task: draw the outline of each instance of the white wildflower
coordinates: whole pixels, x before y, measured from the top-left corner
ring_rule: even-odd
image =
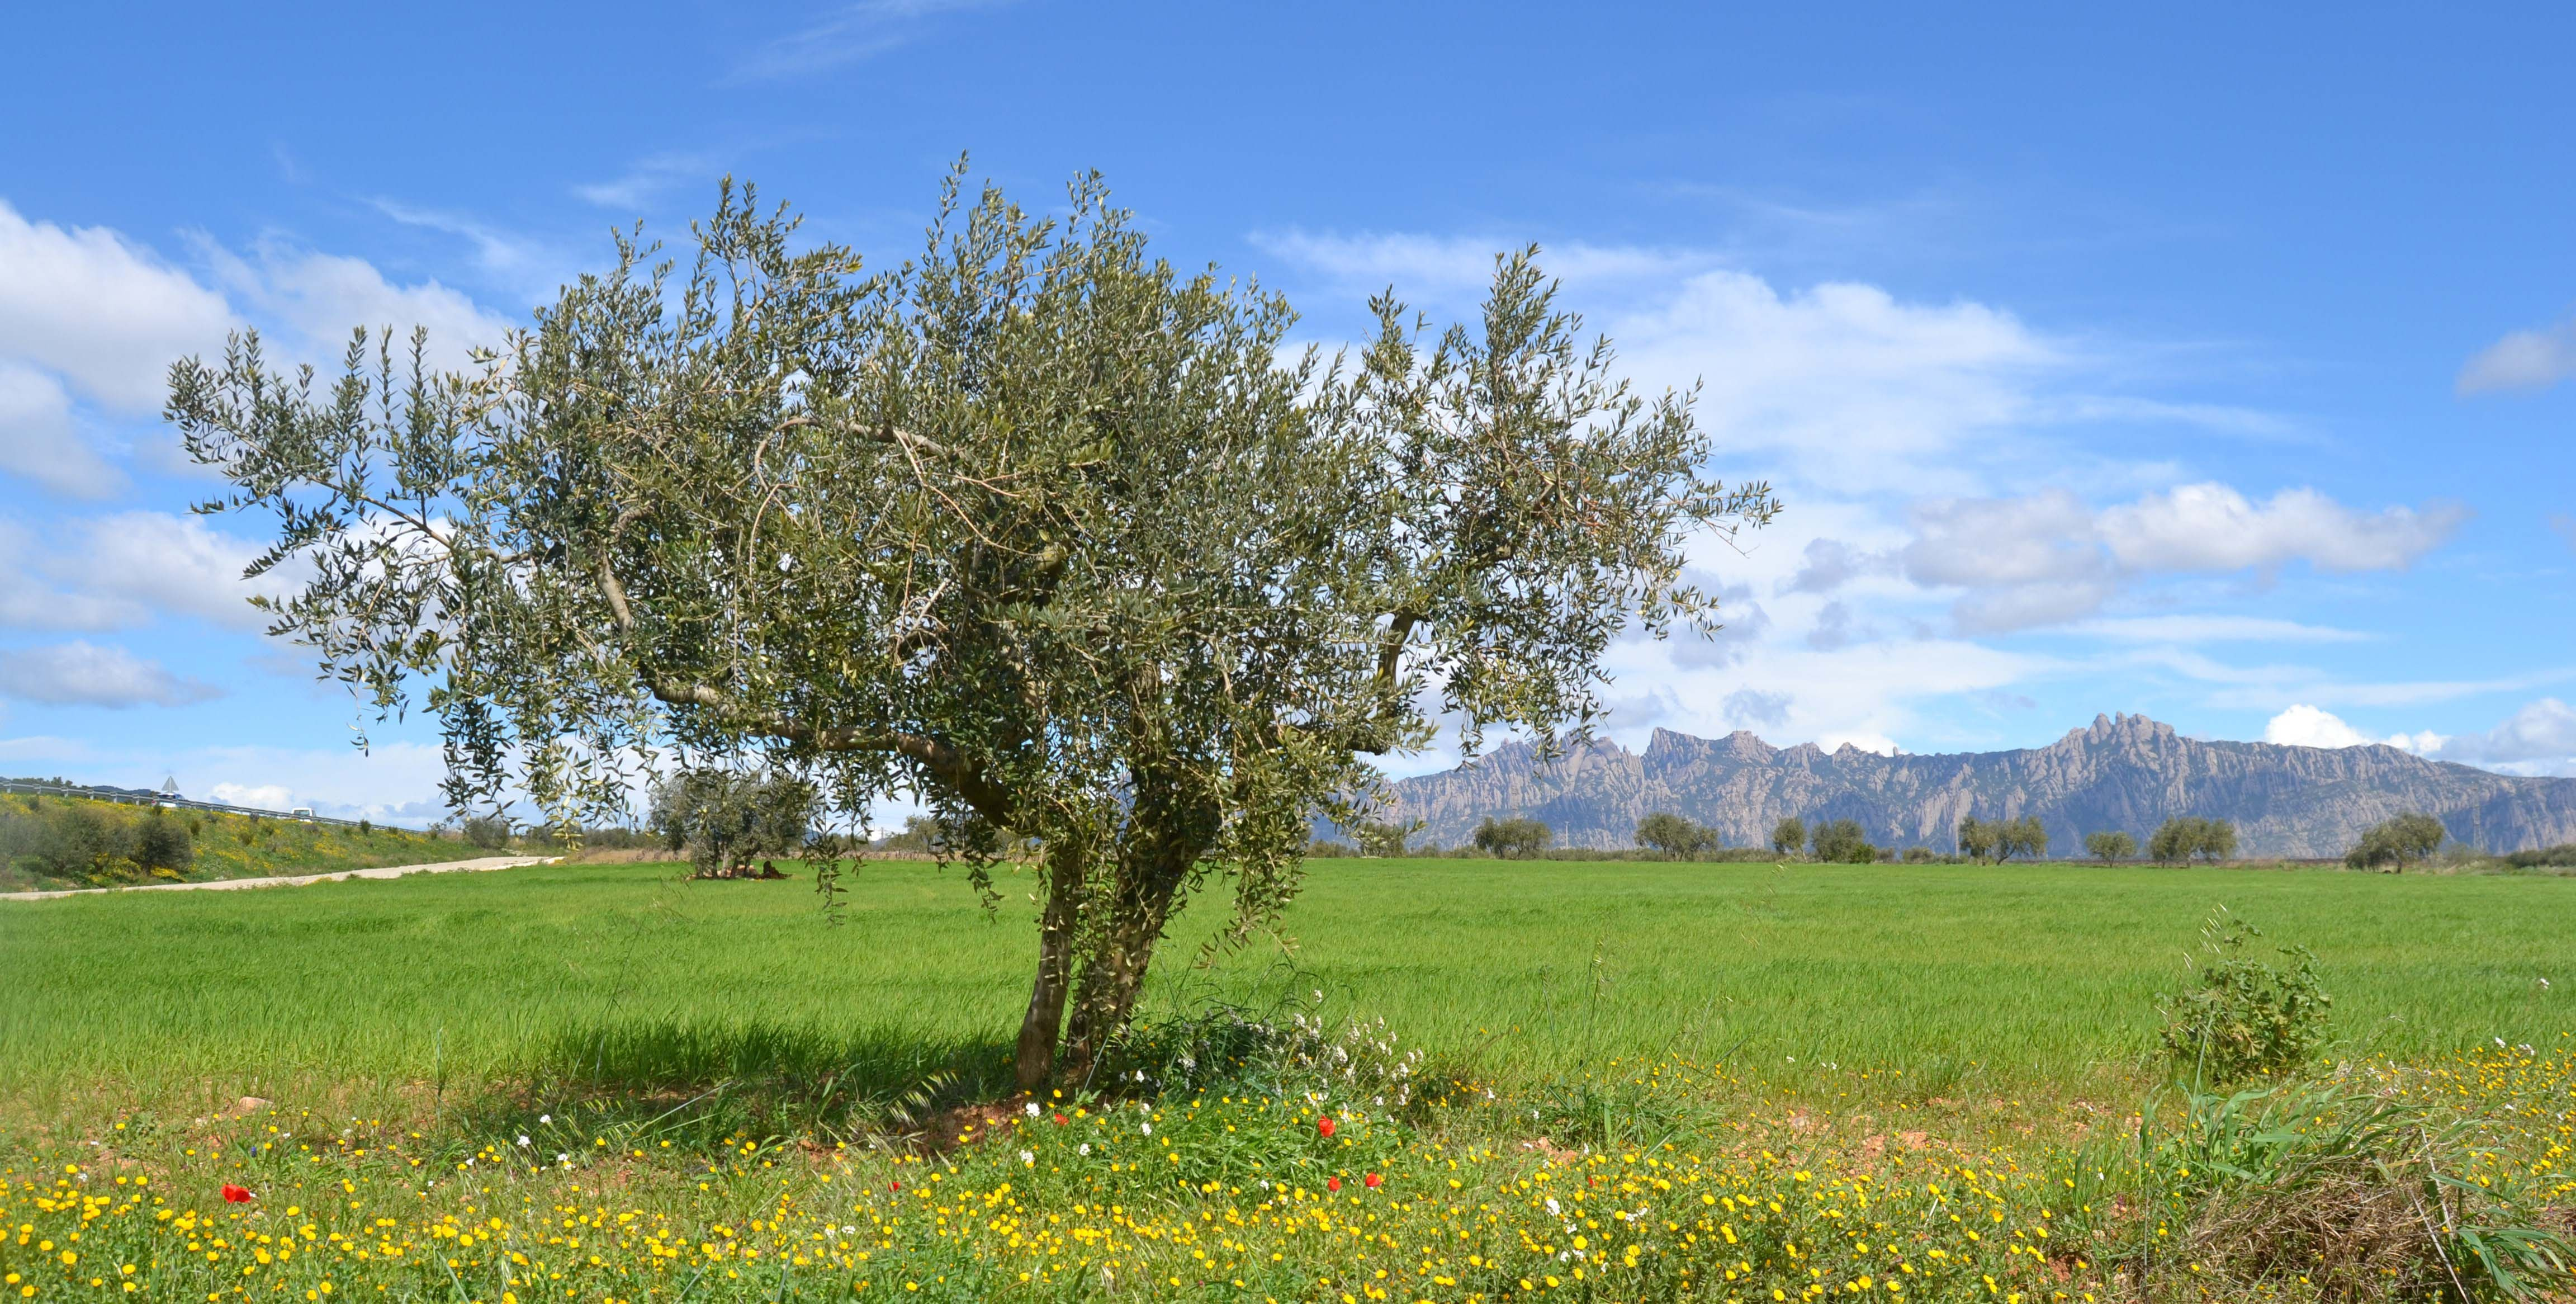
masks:
[[[530,1146],[532,1143],[529,1136],[522,1134],[517,1139],[517,1145],[523,1148]]]
[[[1028,1117],[1035,1118],[1041,1116],[1042,1111],[1039,1105],[1033,1101],[1025,1104],[1025,1111]]]
[[[1030,1166],[1034,1166],[1034,1155],[1032,1150],[1023,1149],[1020,1153],[1020,1158],[1024,1165]]]

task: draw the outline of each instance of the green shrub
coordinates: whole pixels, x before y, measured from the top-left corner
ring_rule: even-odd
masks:
[[[2161,998],[2165,1019],[2161,1039],[2166,1055],[2195,1087],[2226,1085],[2256,1074],[2283,1075],[2308,1061],[2321,1041],[2331,1000],[2318,983],[2312,954],[2303,947],[2281,948],[2279,955],[2296,963],[2286,971],[2247,954],[2247,944],[2262,933],[2221,908],[2202,926],[2203,948],[2193,965],[2198,984],[2182,996]]]
[[[157,807],[140,822],[135,835],[134,859],[145,871],[184,871],[193,863],[195,856],[194,842],[188,826]]]
[[[2516,851],[2505,858],[2507,863],[2515,868],[2576,867],[2576,842],[2541,849]]]

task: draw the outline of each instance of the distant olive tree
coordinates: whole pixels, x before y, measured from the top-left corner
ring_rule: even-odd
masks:
[[[506,817],[496,814],[468,816],[459,823],[459,833],[466,842],[479,849],[488,850],[504,849],[509,845],[513,832],[511,823]]]
[[[1533,857],[1546,850],[1552,839],[1552,830],[1543,822],[1528,817],[1497,820],[1487,816],[1474,831],[1470,840],[1476,848],[1498,858]]]
[[[1778,855],[1796,855],[1804,848],[1808,840],[1807,825],[1798,817],[1784,817],[1775,824],[1770,837],[1771,848]]]
[[[2037,815],[2031,815],[2011,820],[1984,820],[1973,816],[1963,817],[1958,828],[1957,837],[1960,853],[1977,860],[2000,863],[2018,854],[2035,860],[2046,854],[2049,838],[2043,823]]]
[[[255,334],[172,368],[167,411],[191,456],[230,481],[220,509],[268,512],[275,528],[254,569],[310,577],[265,611],[386,719],[424,684],[445,736],[451,806],[494,805],[515,788],[559,826],[622,805],[629,781],[676,749],[803,776],[844,817],[908,793],[941,819],[988,903],[1004,847],[1034,846],[1035,970],[1014,1060],[1021,1083],[1083,1079],[1130,1015],[1167,926],[1203,886],[1228,884],[1235,900],[1220,946],[1274,930],[1297,890],[1313,819],[1342,816],[1379,781],[1371,757],[1419,752],[1448,718],[1472,755],[1491,729],[1522,733],[1546,755],[1592,736],[1608,649],[1632,633],[1715,629],[1715,601],[1684,578],[1685,560],[1778,512],[1768,486],[1716,483],[1689,393],[1639,394],[1556,299],[1532,249],[1502,257],[1473,324],[1436,330],[1390,295],[1376,300],[1365,345],[1340,357],[1292,347],[1293,310],[1257,284],[1174,266],[1091,177],[1044,217],[964,187],[961,168],[919,255],[874,264],[729,185],[680,266],[621,236],[613,264],[570,285],[498,354],[457,375],[431,371],[425,345],[357,335],[336,383],[272,362]]]
[[[1418,819],[1406,824],[1375,821],[1361,821],[1353,825],[1350,830],[1362,855],[1374,857],[1401,857],[1407,854],[1407,841],[1426,827],[1426,821]]]
[[[2018,854],[2035,861],[2046,855],[2050,839],[2041,817],[2034,814],[2004,822],[1998,850],[1998,862]]]
[[[2426,860],[2438,850],[2449,834],[2439,819],[2423,814],[2401,814],[2368,829],[2346,856],[2346,864],[2353,868],[2383,868],[2401,873],[2408,865]]]
[[[703,767],[674,775],[655,788],[648,820],[667,842],[675,841],[688,850],[698,878],[781,878],[773,861],[802,854],[814,835],[822,804],[813,786],[798,776],[784,773],[757,774]],[[750,868],[755,861],[761,865],[757,874]]]
[[[1658,812],[1647,816],[1638,823],[1633,837],[1638,845],[1676,859],[1685,859],[1721,847],[1722,839],[1716,830],[1673,814]]]
[[[2134,856],[2138,847],[2133,836],[2123,831],[2101,831],[2088,834],[2085,839],[2085,845],[2089,853],[2105,863],[2112,862]]]
[[[2213,862],[2234,856],[2237,846],[2237,831],[2231,821],[2179,816],[2168,819],[2149,837],[2149,856],[2158,863],[2178,864],[2198,857]]]
[[[1812,834],[1811,855],[1816,861],[1830,863],[1871,863],[1878,859],[1878,850],[1868,840],[1865,828],[1855,819],[1838,819],[1817,825]]]
[[[1972,815],[1962,817],[1957,828],[1957,844],[1959,853],[1979,862],[1995,860],[2001,841],[2001,822],[1990,822]]]

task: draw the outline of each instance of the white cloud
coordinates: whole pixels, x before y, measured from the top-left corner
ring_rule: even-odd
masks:
[[[2083,621],[2068,628],[2070,633],[2115,641],[2195,644],[2221,642],[2312,642],[2335,643],[2369,641],[2373,634],[2264,617],[2204,615],[2168,615],[2144,617],[2106,618]]]
[[[2309,488],[2284,489],[2259,508],[2230,486],[2202,482],[2183,486],[2102,512],[2099,533],[2114,558],[2131,571],[2183,572],[2270,571],[2297,559],[2333,573],[2401,569],[2447,540],[2471,514],[2464,505],[2437,502],[2419,510],[2397,505],[2372,514],[2354,511]]]
[[[243,579],[243,571],[260,552],[259,545],[211,529],[203,518],[137,510],[88,521],[78,528],[83,541],[77,552],[52,564],[59,577],[104,600],[127,604],[138,623],[154,614],[195,616],[234,629],[253,630],[264,627],[267,618],[248,604],[253,593],[282,594],[292,586],[274,571],[255,582]]]
[[[496,347],[504,344],[514,323],[478,307],[469,297],[434,280],[406,286],[391,283],[373,265],[361,259],[306,250],[273,238],[257,242],[246,257],[201,238],[197,246],[219,281],[257,315],[291,327],[301,346],[298,357],[334,371],[353,328],[391,328],[399,358],[414,326],[428,328],[432,367],[463,368],[473,346]]]
[[[2576,757],[2576,710],[2558,698],[2549,697],[2530,702],[2492,730],[2482,734],[2459,735],[2443,741],[2433,752],[2442,759],[2489,765],[2544,761],[2565,761]]]
[[[209,799],[231,805],[272,810],[293,810],[293,794],[282,785],[247,786],[229,782],[218,782],[206,791]]]
[[[180,357],[219,354],[228,331],[252,324],[270,328],[277,358],[335,369],[352,327],[390,325],[402,337],[416,324],[431,328],[433,365],[462,366],[471,345],[501,345],[511,325],[436,281],[396,286],[364,260],[302,250],[277,237],[260,240],[245,256],[200,235],[187,237],[211,274],[212,286],[114,230],[32,221],[0,199],[0,471],[27,477],[57,495],[100,498],[123,488],[125,478],[84,436],[86,410],[127,418],[155,413],[163,401],[168,367]],[[480,229],[468,231],[487,261],[524,262],[515,247]],[[158,455],[169,451],[163,440],[145,445]]]
[[[1778,593],[1830,593],[1857,577],[1886,569],[1892,559],[1876,554],[1865,553],[1840,540],[1820,537],[1809,541],[1804,547],[1802,564],[1796,573],[1776,586]]]
[[[2302,704],[2292,706],[2268,720],[2261,740],[2268,743],[2323,748],[2342,748],[2369,744],[2379,741],[2363,734],[2338,717],[2315,706]]]
[[[2549,327],[2511,332],[2466,362],[2455,383],[2461,395],[2513,390],[2545,389],[2576,374],[2576,319]]]
[[[186,353],[219,347],[233,317],[222,297],[112,230],[31,222],[0,199],[0,355],[16,356],[65,377],[87,397],[122,412],[148,412],[159,408],[168,363]]]
[[[221,696],[220,688],[176,676],[154,663],[137,658],[123,649],[77,642],[0,652],[0,696],[49,705],[85,705],[122,708],[143,704],[178,706]]]
[[[124,486],[125,476],[107,463],[79,437],[71,409],[71,399],[53,375],[0,356],[0,471],[21,475],[58,494],[82,498],[106,497]]]
[[[1631,371],[1660,385],[1701,384],[1700,420],[1726,458],[1769,463],[1784,474],[1846,494],[1868,492],[1916,493],[1946,485],[1964,488],[1976,477],[1943,455],[1975,439],[1998,440],[2035,414],[2034,391],[2041,376],[2067,367],[2069,357],[2007,313],[1974,303],[1908,304],[1873,286],[1831,282],[1789,295],[1746,273],[1718,270],[1691,276],[1660,305],[1613,318],[1609,330]]]
[[[1902,553],[1907,576],[1924,586],[1965,589],[1952,614],[1962,630],[1992,634],[2090,617],[2126,585],[2148,574],[2255,572],[2268,576],[2294,560],[2334,573],[2403,569],[2451,536],[2469,513],[2454,503],[2360,513],[2307,488],[2283,490],[2259,506],[2223,483],[2190,484],[2098,511],[2066,490],[2053,489],[2018,498],[1924,500],[1913,507],[1917,538]]]
[[[144,510],[64,523],[54,531],[65,542],[52,552],[40,552],[25,530],[0,522],[0,628],[96,631],[136,627],[170,616],[200,618],[227,628],[249,631],[263,628],[267,619],[248,604],[253,593],[282,594],[295,587],[295,565],[248,582],[241,573],[260,550],[255,543],[214,530],[203,519]]]

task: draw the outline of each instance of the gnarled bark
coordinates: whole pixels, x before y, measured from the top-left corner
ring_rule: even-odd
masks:
[[[1015,1055],[1015,1080],[1022,1091],[1032,1091],[1045,1084],[1052,1070],[1070,984],[1076,917],[1084,876],[1077,849],[1050,849],[1039,943],[1039,962],[1031,997],[1018,1038]]]

